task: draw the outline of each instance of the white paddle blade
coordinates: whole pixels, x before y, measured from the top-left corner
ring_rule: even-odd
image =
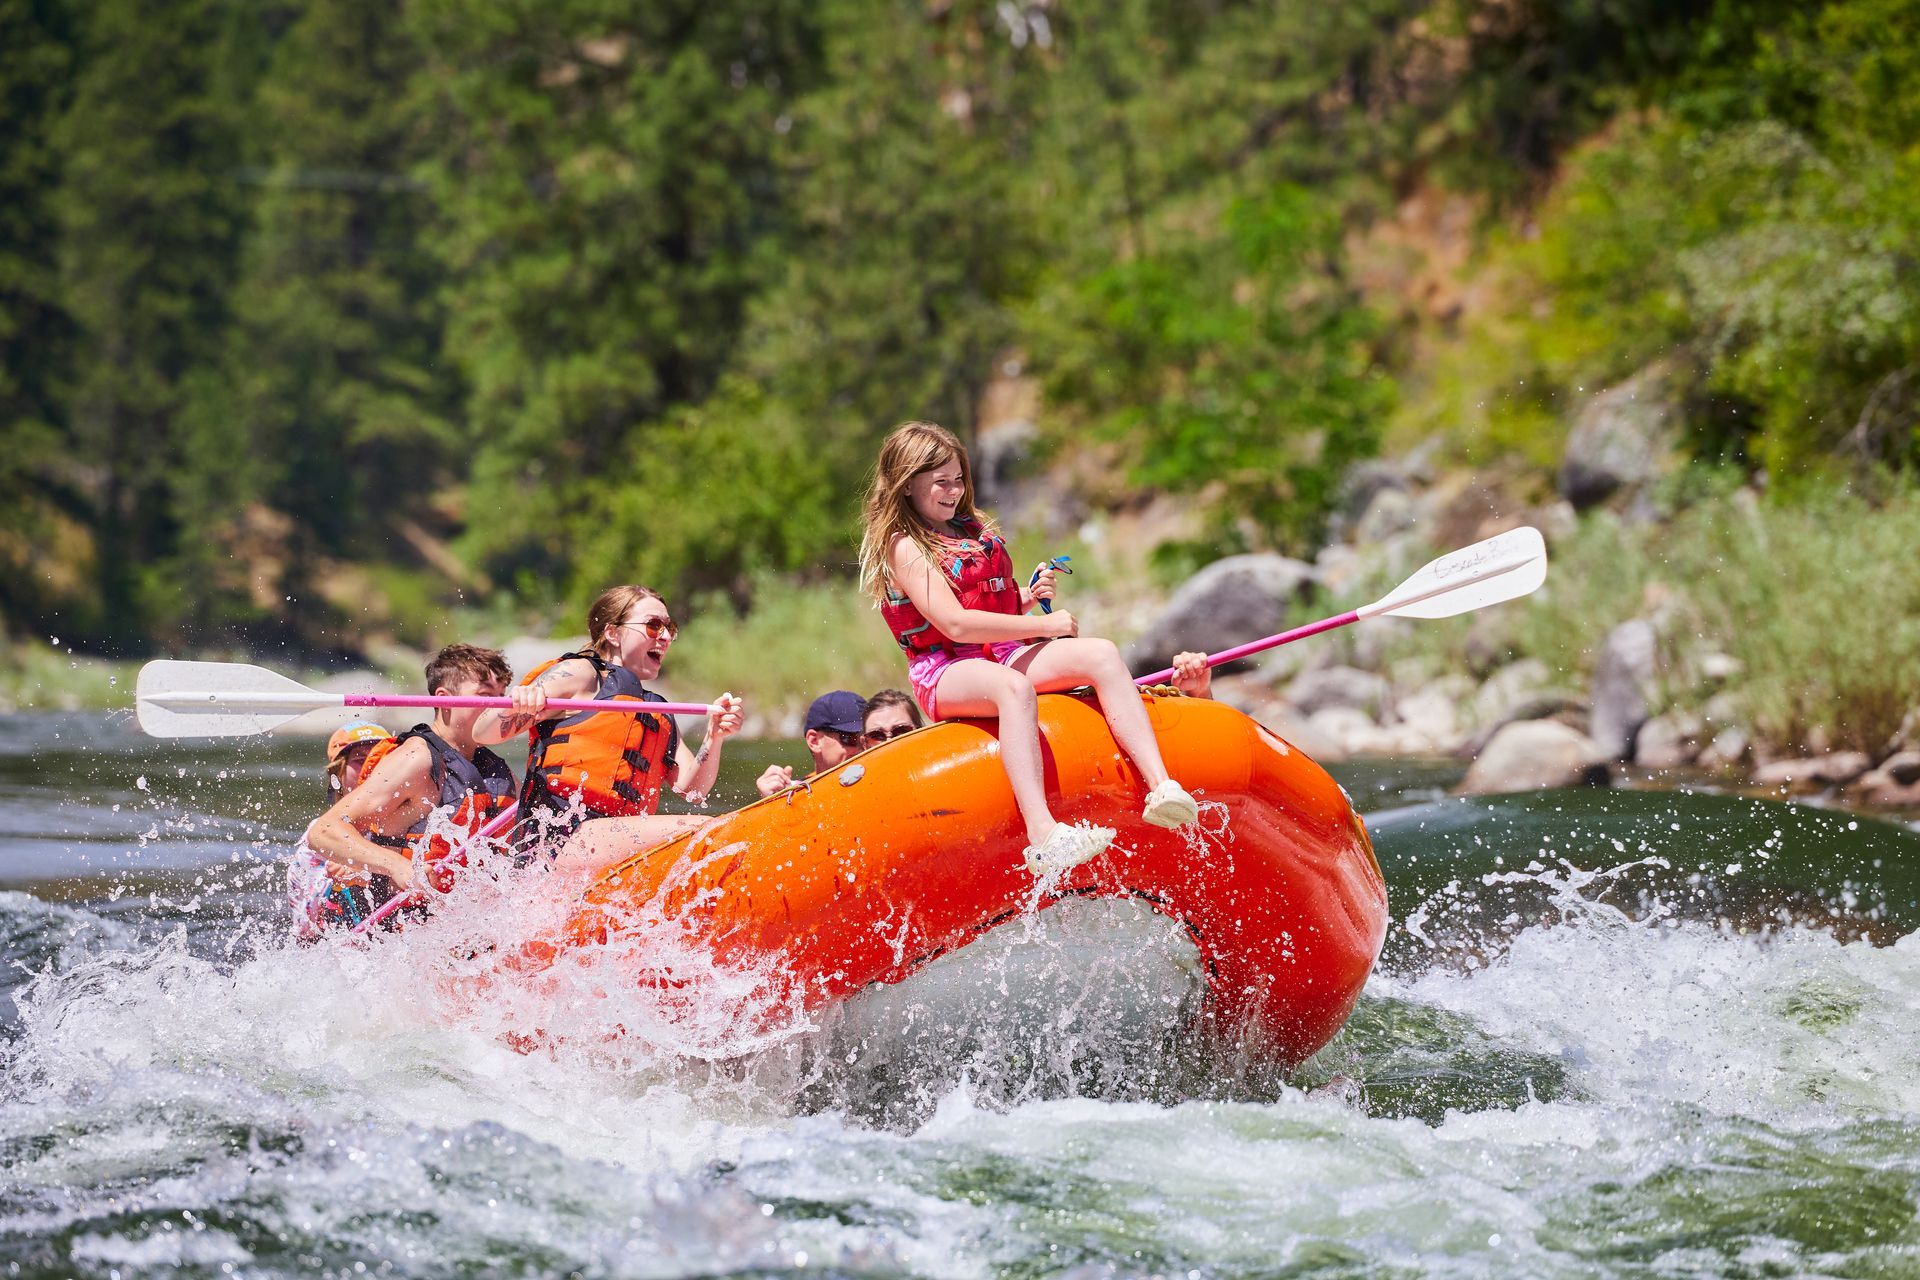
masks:
[[[1537,529],[1523,526],[1434,559],[1388,595],[1359,611],[1361,615],[1429,619],[1449,617],[1530,594],[1544,583],[1548,563],[1544,539]]]
[[[144,733],[161,738],[234,736],[264,733],[308,711],[345,704],[343,695],[320,693],[275,672],[255,665],[167,660],[147,662],[139,673],[136,691],[137,720]]]

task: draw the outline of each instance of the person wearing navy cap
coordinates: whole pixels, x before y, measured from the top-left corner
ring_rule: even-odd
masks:
[[[804,739],[811,758],[815,774],[838,765],[867,747],[864,731],[865,702],[857,693],[837,689],[817,698],[809,706],[804,722]],[[771,765],[756,779],[756,789],[763,798],[776,794],[794,783],[794,770],[791,766]]]

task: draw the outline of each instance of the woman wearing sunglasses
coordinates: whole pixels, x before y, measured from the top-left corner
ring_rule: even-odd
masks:
[[[521,847],[539,843],[552,850],[579,831],[559,856],[568,863],[584,862],[591,869],[606,859],[595,850],[626,852],[650,845],[711,820],[699,815],[658,815],[660,796],[666,786],[695,804],[701,803],[717,778],[722,742],[741,727],[741,700],[725,693],[714,703],[700,749],[690,760],[672,717],[630,712],[547,712],[548,699],[665,702],[644,683],[657,678],[678,630],[662,597],[650,588],[625,584],[603,591],[588,609],[589,646],[535,668],[511,692],[513,709],[485,713],[473,730],[477,741],[496,744],[521,732],[530,732],[530,752],[521,799]]]
[[[910,693],[898,689],[885,689],[874,694],[865,704],[863,729],[868,747],[876,746],[921,727],[923,723],[921,711]]]

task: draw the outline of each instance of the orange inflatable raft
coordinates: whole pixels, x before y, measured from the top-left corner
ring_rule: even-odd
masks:
[[[878,983],[898,982],[931,960],[1027,910],[1071,895],[1136,896],[1186,926],[1208,974],[1208,1014],[1219,1033],[1292,1063],[1318,1050],[1343,1026],[1383,945],[1387,897],[1367,834],[1341,788],[1317,764],[1238,711],[1213,701],[1147,694],[1148,709],[1168,768],[1203,801],[1204,837],[1147,826],[1139,818],[1145,787],[1116,745],[1096,706],[1080,696],[1048,695],[1039,699],[1047,789],[1057,817],[1112,826],[1120,833],[1107,853],[1041,887],[1023,865],[1024,836],[990,722],[944,722],[887,742],[797,787],[608,868],[589,888],[567,931],[572,946],[602,944],[645,917],[678,916],[721,961],[766,961],[792,985],[788,998],[811,1009]]]

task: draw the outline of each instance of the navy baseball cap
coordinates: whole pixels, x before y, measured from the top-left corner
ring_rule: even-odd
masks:
[[[864,728],[865,701],[857,693],[840,690],[827,693],[815,699],[808,708],[804,723],[804,730],[833,730],[851,733],[862,733]]]

